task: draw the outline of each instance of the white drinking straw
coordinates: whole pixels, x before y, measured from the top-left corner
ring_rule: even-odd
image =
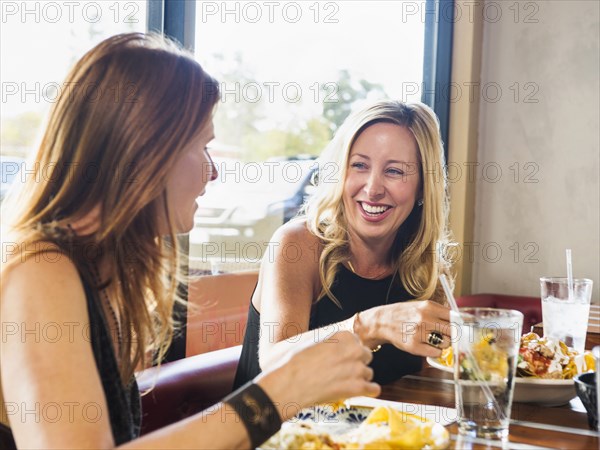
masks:
[[[457,313],[459,313],[458,305],[457,304],[450,287],[446,277],[445,274],[441,274],[439,278],[448,301],[450,304],[451,309]]]
[[[571,249],[566,249],[567,270],[568,292],[568,297],[569,301],[574,300],[574,284],[573,279],[572,260],[572,256]]]
[[[498,415],[498,420],[505,420],[506,418],[504,413],[495,398],[487,382],[482,375],[483,375],[478,363],[473,354],[470,347],[466,346],[467,354],[473,364],[476,377],[481,383],[481,387],[488,403],[492,404]],[[439,277],[440,282],[446,295],[448,301],[452,310],[457,313],[459,324],[460,325],[464,324],[458,306],[448,282],[445,274],[441,274]],[[460,388],[458,392],[460,396]]]

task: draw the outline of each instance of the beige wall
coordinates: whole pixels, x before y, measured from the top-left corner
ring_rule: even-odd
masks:
[[[515,2],[495,2],[503,5],[501,19],[496,22],[484,21],[483,34],[481,84],[489,88],[480,100],[474,218],[472,291],[539,296],[539,277],[545,275],[566,275],[565,248],[572,248],[575,276],[592,278],[595,282],[593,300],[599,302],[600,272],[600,212],[599,71],[599,1],[560,1],[521,2],[520,17],[515,21],[515,11],[508,8]],[[502,89],[501,99],[495,101],[497,87]],[[524,23],[528,14],[538,23]],[[525,4],[534,4],[535,8],[524,9]],[[488,19],[493,19],[490,9]]]

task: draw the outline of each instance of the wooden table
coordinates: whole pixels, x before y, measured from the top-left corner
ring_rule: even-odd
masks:
[[[530,404],[514,403],[512,408],[509,441],[508,448],[531,450],[543,448],[578,449],[600,449],[600,436],[588,427],[586,412],[580,400],[576,397],[567,405],[559,407],[544,407]],[[404,377],[400,380],[383,387],[380,399],[412,403],[428,404],[455,408],[454,387],[451,374],[435,369],[424,363],[424,368],[417,374]],[[455,422],[447,427],[452,439],[450,448],[465,449],[502,448],[501,442],[481,439],[466,441],[457,435],[458,428]]]

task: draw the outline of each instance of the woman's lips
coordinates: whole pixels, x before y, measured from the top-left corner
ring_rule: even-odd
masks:
[[[386,210],[380,213],[367,212],[363,206],[363,202],[357,202],[357,206],[361,216],[366,220],[370,222],[379,222],[383,220],[392,213],[393,207],[386,205],[371,205],[367,204],[367,207],[371,206],[375,208],[382,207],[388,208]]]

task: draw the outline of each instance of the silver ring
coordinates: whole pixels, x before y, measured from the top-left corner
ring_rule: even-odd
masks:
[[[440,346],[443,342],[443,335],[437,331],[433,331],[428,334],[427,340],[427,344],[438,349]]]

